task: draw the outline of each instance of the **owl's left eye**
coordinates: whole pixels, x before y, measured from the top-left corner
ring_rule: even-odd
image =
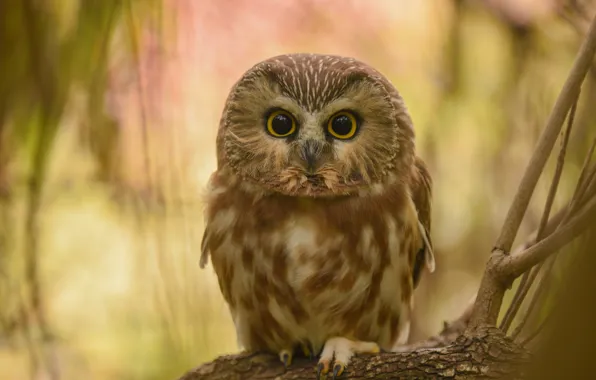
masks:
[[[346,111],[340,111],[332,116],[329,120],[327,129],[330,135],[337,139],[349,139],[353,137],[357,131],[358,125],[356,117],[353,113]]]
[[[268,117],[266,124],[268,133],[275,137],[286,137],[292,135],[296,130],[296,123],[294,118],[289,112],[282,110],[273,111]]]

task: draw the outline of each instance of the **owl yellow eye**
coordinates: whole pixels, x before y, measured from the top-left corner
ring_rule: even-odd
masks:
[[[286,137],[292,135],[296,130],[296,123],[294,118],[291,114],[286,111],[282,110],[275,110],[268,116],[266,125],[268,133],[275,137]]]
[[[341,139],[348,139],[352,138],[355,134],[357,130],[358,124],[355,116],[350,112],[344,111],[340,111],[332,116],[329,120],[328,125],[328,131],[334,138]]]

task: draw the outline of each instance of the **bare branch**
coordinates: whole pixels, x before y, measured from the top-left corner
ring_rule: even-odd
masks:
[[[577,193],[577,197],[571,205],[571,209],[572,211],[580,207],[584,204],[587,199],[589,199],[590,195],[596,193],[596,164],[590,171],[586,170],[586,174],[583,182],[578,185]]]
[[[546,228],[549,220],[550,214],[562,173],[569,139],[574,120],[578,102],[579,93],[569,113],[567,126],[562,139],[556,167],[546,201],[545,206],[536,236],[535,242],[542,240],[545,235]],[[500,327],[505,333],[508,331],[518,311],[543,264],[540,264],[524,274],[511,304],[508,309]]]
[[[483,328],[470,333],[464,333],[452,344],[438,349],[424,349],[412,352],[393,353],[384,353],[373,355],[360,355],[353,357],[342,378],[351,379],[378,378],[398,378],[467,379],[490,378],[521,378],[520,371],[530,358],[529,353],[521,348],[496,328]],[[316,361],[297,357],[286,371],[277,356],[270,354],[241,354],[237,355],[222,356],[183,375],[177,380],[207,380],[240,379],[281,380],[286,379],[303,380],[316,378],[314,371]]]
[[[495,326],[502,304],[504,293],[514,279],[569,241],[578,234],[592,221],[589,215],[585,215],[586,211],[596,211],[596,201],[592,203],[564,227],[546,239],[513,258],[509,254],[511,248],[535,187],[556,140],[567,112],[577,97],[582,83],[592,63],[596,50],[596,15],[592,20],[588,34],[582,44],[570,73],[549,117],[547,124],[534,151],[503,225],[502,230],[489,259],[481,283],[468,329],[473,329],[485,324]],[[581,228],[579,232],[571,227]],[[547,241],[553,246],[543,244]]]
[[[589,175],[587,173],[591,162],[591,159],[596,148],[596,136],[593,141],[589,151],[584,161],[578,182],[572,198],[572,205],[576,202],[578,197],[581,197],[582,190],[584,186],[585,177]]]
[[[513,299],[504,317],[500,327],[504,332],[508,331],[520,307],[528,293],[531,286],[538,274],[542,268],[542,262],[528,271],[526,271],[523,275],[522,279]]]
[[[543,331],[546,326],[552,319],[552,313],[549,313],[540,323],[536,329],[522,339],[521,340],[520,345],[523,347],[527,347],[529,343],[530,343]]]
[[[569,213],[569,207],[564,207],[555,213],[551,219],[548,222],[545,228],[544,233],[545,235],[549,235],[556,230],[556,229],[561,223],[563,221],[569,218],[565,219]],[[514,255],[518,254],[530,247],[536,243],[536,238],[538,235],[538,229],[529,234],[524,243],[520,244],[512,253]]]
[[[574,239],[596,222],[596,196],[594,196],[574,217],[570,218],[569,222],[559,228],[554,233],[535,245],[517,255],[505,257],[499,264],[498,270],[504,276],[518,276],[549,256]]]
[[[550,261],[547,268],[543,271],[535,292],[525,313],[520,320],[520,322],[516,328],[511,335],[513,339],[517,338],[525,326],[529,319],[538,302],[541,298],[545,291],[547,291],[549,287],[549,283],[548,281],[556,260],[557,256],[551,256]],[[543,267],[544,263],[534,268]]]
[[[495,248],[508,255],[538,180],[541,174],[559,133],[567,112],[577,97],[582,83],[592,63],[596,48],[596,17],[594,17],[586,38],[581,46],[571,71],[556,102],[550,115],[545,128],[536,147],[522,179],[516,195],[511,205],[502,229],[501,234],[497,240]]]
[[[562,173],[569,139],[574,120],[578,102],[578,98],[577,97],[569,113],[567,127],[563,137],[555,171],[544,209],[538,231],[536,242],[542,240],[545,235],[544,231],[545,231],[547,223],[549,219],[553,203],[555,198]]]

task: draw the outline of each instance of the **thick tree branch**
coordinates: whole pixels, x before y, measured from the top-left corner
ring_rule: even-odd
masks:
[[[443,348],[429,349],[399,353],[385,353],[367,356],[363,355],[353,358],[342,378],[351,379],[427,378],[440,379],[519,378],[523,378],[522,368],[530,359],[529,353],[517,345],[496,328],[483,328],[471,333],[462,335],[452,344]],[[179,380],[262,379],[272,379],[281,380],[288,379],[299,380],[314,379],[316,360],[296,359],[287,372],[276,356],[269,354],[241,354],[220,357],[214,361],[204,365],[183,375]]]

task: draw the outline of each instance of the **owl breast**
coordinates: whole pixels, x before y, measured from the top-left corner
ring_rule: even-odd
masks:
[[[411,271],[414,255],[422,244],[417,234],[417,217],[411,201],[397,183],[371,193],[335,199],[302,198],[259,193],[224,171],[215,174],[212,178],[207,210],[207,222],[204,249],[210,253],[222,293],[229,306],[237,330],[239,345],[248,350],[265,350],[276,352],[309,342],[317,351],[329,337],[342,336],[363,341],[372,341],[387,349],[407,339],[413,289]]]

